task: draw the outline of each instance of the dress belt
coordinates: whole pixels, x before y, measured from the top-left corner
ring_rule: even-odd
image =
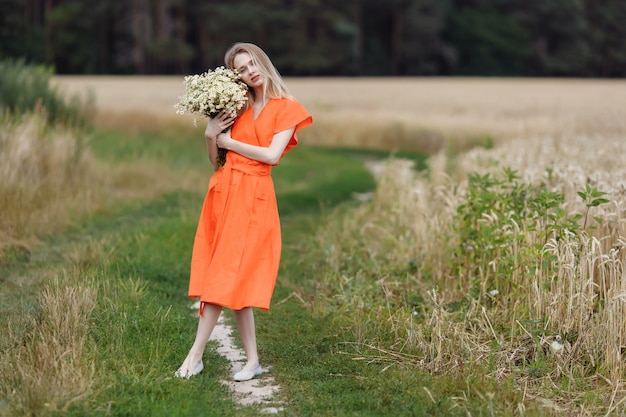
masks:
[[[272,166],[268,164],[256,165],[248,165],[242,164],[234,165],[226,163],[222,169],[229,169],[235,171],[239,171],[250,175],[261,176],[266,176],[271,174]]]

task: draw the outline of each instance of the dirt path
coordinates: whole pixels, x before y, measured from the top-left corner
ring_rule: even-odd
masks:
[[[262,405],[262,412],[268,414],[274,414],[282,411],[282,406],[274,400],[274,396],[280,389],[271,375],[271,367],[264,367],[265,372],[259,377],[248,381],[236,382],[231,379],[220,381],[229,387],[233,393],[235,399],[240,405],[245,406],[256,404]],[[210,339],[218,342],[219,346],[216,351],[227,358],[231,364],[232,369],[231,374],[238,372],[246,362],[246,357],[244,351],[238,347],[234,339],[231,335],[234,329],[226,323],[222,314],[218,320]],[[193,309],[199,309],[199,302],[192,306]]]

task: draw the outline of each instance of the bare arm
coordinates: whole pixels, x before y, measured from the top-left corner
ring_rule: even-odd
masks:
[[[217,147],[217,143],[215,139],[211,139],[207,137],[205,137],[206,141],[208,156],[209,159],[214,169],[214,171],[218,171],[217,159],[218,151]]]
[[[287,146],[295,130],[295,126],[275,134],[269,147],[256,146],[237,141],[230,136],[230,131],[218,135],[216,144],[223,148],[240,154],[248,158],[272,165],[276,164],[280,159],[283,152]]]

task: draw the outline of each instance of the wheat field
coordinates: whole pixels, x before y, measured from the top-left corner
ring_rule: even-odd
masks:
[[[573,133],[626,133],[626,120],[623,116],[626,108],[626,80],[539,79],[493,78],[286,78],[287,83],[293,95],[304,104],[321,126],[343,125],[339,132],[315,135],[315,143],[346,145],[370,145],[383,148],[386,144],[372,144],[365,133],[371,127],[403,125],[408,129],[424,129],[444,137],[461,138],[471,135],[490,135],[498,140],[533,135]],[[63,91],[69,94],[93,92],[101,118],[112,124],[111,115],[122,124],[144,123],[151,127],[160,122],[169,122],[185,118],[175,114],[173,106],[178,96],[184,93],[183,76],[157,76],[153,77],[113,76],[88,77],[76,76],[56,76],[53,81]],[[353,131],[364,131],[362,135],[354,136]]]

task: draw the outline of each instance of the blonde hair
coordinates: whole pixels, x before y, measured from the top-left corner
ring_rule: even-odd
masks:
[[[266,53],[261,48],[254,44],[240,42],[232,45],[225,54],[224,60],[227,68],[234,69],[234,60],[237,55],[244,52],[249,54],[254,64],[265,79],[263,86],[263,94],[264,100],[276,98],[292,97],[286,85],[278,71],[274,66]],[[252,89],[248,94],[253,94]]]

